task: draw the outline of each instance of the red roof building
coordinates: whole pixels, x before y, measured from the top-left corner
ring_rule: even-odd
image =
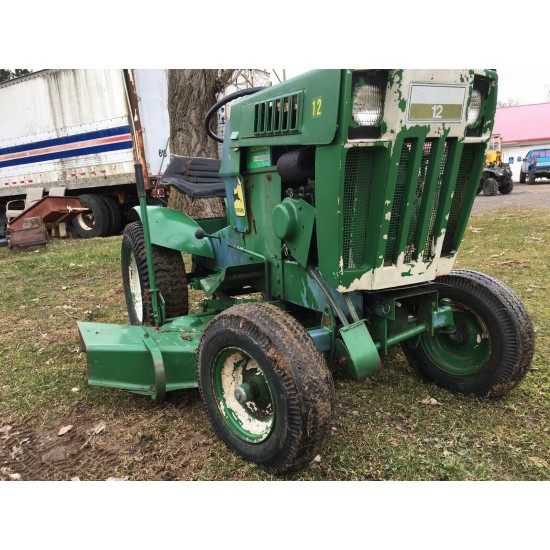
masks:
[[[536,104],[497,108],[496,113],[493,134],[500,134],[502,142],[502,153],[503,161],[509,163],[512,171],[514,181],[519,181],[521,161],[531,149],[542,147],[550,147],[550,103]]]
[[[550,103],[543,103],[541,104],[523,105],[511,107],[505,107],[497,108],[493,133],[501,135],[503,145],[521,144],[528,143],[535,145],[539,142],[546,142],[550,141]]]

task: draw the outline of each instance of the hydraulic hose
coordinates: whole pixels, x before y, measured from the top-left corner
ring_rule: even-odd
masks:
[[[219,143],[223,143],[223,137],[214,134],[210,128],[210,122],[212,117],[221,107],[230,102],[236,99],[249,95],[253,94],[266,88],[264,87],[253,87],[251,88],[243,89],[226,96],[212,106],[208,112],[205,118],[205,128],[208,135],[210,137]]]

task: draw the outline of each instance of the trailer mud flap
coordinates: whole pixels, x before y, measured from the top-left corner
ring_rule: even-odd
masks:
[[[335,345],[338,356],[346,360],[344,368],[345,372],[353,381],[359,381],[377,372],[381,366],[380,356],[375,344],[363,320],[343,327],[339,332],[340,339],[336,340]]]
[[[195,372],[195,360],[197,347],[203,331],[213,315],[197,314],[176,319],[157,330],[153,327],[148,327],[82,322],[78,323],[82,349],[87,355],[89,385],[126,389],[132,392],[149,396],[161,400],[167,391],[198,387]]]

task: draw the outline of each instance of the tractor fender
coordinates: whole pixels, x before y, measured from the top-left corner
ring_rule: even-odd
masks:
[[[195,236],[195,232],[202,227],[197,222],[181,211],[159,206],[147,206],[147,215],[148,219],[150,236],[152,244],[208,258],[215,258],[213,249],[209,239],[199,239]],[[134,208],[141,221],[141,211],[139,207]]]

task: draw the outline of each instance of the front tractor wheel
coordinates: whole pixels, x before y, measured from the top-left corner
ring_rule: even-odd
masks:
[[[304,328],[292,317],[270,304],[250,303],[232,307],[215,317],[206,328],[199,346],[197,360],[197,379],[206,410],[216,431],[228,447],[239,456],[260,466],[274,475],[280,475],[299,468],[310,462],[319,452],[329,432],[333,406],[334,392],[332,378],[323,357]]]
[[[143,229],[140,220],[127,225],[123,233],[121,249],[121,259],[122,279],[127,308],[131,325],[153,325],[154,321],[148,271]],[[164,298],[166,318],[171,318],[188,314],[188,293],[186,273],[181,252],[159,246],[152,245],[156,285]]]
[[[433,336],[426,334],[421,336],[417,346],[408,341],[402,346],[410,365],[425,378],[447,389],[483,397],[497,397],[511,390],[522,380],[530,366],[534,352],[534,328],[525,307],[513,291],[501,282],[482,273],[457,269],[451,275],[438,278],[434,284],[440,298],[450,298],[454,321],[454,329],[437,330]]]

